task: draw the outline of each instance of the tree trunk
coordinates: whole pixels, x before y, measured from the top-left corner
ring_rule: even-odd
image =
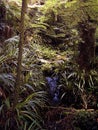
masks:
[[[88,22],[84,22],[83,24],[83,22],[79,24],[79,28],[80,36],[82,40],[80,44],[79,45],[79,51],[78,62],[80,69],[84,70],[83,69],[87,72],[88,71],[90,71],[91,67],[91,66],[94,62],[95,54],[95,34],[96,28],[93,26]]]
[[[6,21],[6,8],[4,2],[0,1],[0,23],[5,23]]]
[[[80,92],[81,100],[82,98],[83,108],[86,109],[88,108],[87,96],[84,91],[84,90]]]
[[[15,90],[15,94],[14,107],[15,107],[18,101],[20,91],[21,81],[21,72],[22,64],[21,66],[22,62],[22,56],[23,48],[24,38],[24,34],[25,26],[24,25],[25,15],[27,8],[27,0],[22,0],[22,3],[21,16],[20,31],[20,35],[19,50],[18,57],[17,72],[16,81]]]

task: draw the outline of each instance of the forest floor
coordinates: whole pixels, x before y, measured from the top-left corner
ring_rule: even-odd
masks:
[[[54,108],[50,107],[52,108],[46,113],[45,118],[45,128],[48,130],[98,130],[98,113],[97,109],[96,111],[93,109],[86,109],[88,110],[82,109],[77,109],[69,107],[70,108],[60,107],[52,107]]]

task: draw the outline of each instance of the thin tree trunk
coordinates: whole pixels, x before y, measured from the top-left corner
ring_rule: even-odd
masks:
[[[27,0],[22,0],[22,3],[21,16],[20,31],[20,37],[19,48],[18,57],[17,72],[16,81],[15,90],[15,94],[14,107],[15,107],[18,101],[20,91],[21,81],[21,75],[22,61],[22,54],[23,50],[24,36],[25,25],[24,24],[26,11],[27,9]]]

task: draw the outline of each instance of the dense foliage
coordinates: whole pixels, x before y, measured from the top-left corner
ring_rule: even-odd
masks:
[[[17,1],[17,2],[9,0],[7,4],[4,0],[4,2],[0,3],[0,9],[1,13],[0,18],[0,73],[0,129],[3,130],[45,130],[43,129],[50,130],[62,130],[66,130],[70,129],[79,130],[98,130],[98,112],[93,110],[98,108],[98,45],[97,47],[98,39],[98,0],[42,0],[35,2],[29,1],[28,9],[26,13],[24,34],[25,38],[24,39],[21,68],[19,89],[16,93],[16,86],[17,66],[18,66],[17,62],[19,51],[20,39],[20,35],[21,9],[21,0]],[[17,102],[14,104],[17,96],[15,95],[18,94]]]

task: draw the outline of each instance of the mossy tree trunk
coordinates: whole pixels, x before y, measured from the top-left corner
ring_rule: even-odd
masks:
[[[16,83],[15,88],[15,92],[14,107],[15,107],[18,101],[20,91],[21,81],[21,75],[22,61],[22,57],[23,47],[24,41],[24,37],[25,23],[24,25],[26,11],[27,9],[27,0],[22,0],[22,3],[21,16],[20,31],[20,37],[19,48],[18,57],[17,70]]]
[[[79,54],[78,59],[79,71],[84,71],[85,73],[85,83],[84,88],[89,87],[86,84],[86,82],[88,82],[89,73],[93,66],[95,58],[95,34],[96,28],[93,23],[88,22],[90,21],[87,21],[79,23],[79,34],[80,32],[81,41],[79,45]],[[87,109],[88,104],[86,92],[85,91],[87,90],[83,89],[82,93],[81,91],[80,93],[84,108]]]
[[[0,23],[3,23],[4,22],[5,24],[6,20],[6,9],[5,5],[3,1],[0,1]]]
[[[95,26],[93,26],[90,22],[86,21],[88,22],[83,22],[79,24],[79,29],[81,40],[82,40],[79,45],[79,51],[78,62],[80,69],[85,70],[87,72],[89,72],[91,69],[94,62],[95,56],[95,33],[96,29]]]

